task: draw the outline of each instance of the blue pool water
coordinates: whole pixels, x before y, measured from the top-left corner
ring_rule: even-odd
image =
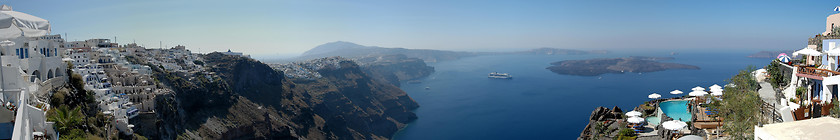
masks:
[[[660,118],[659,117],[651,116],[653,117],[648,117],[647,116],[646,121],[649,123],[653,125],[659,125],[660,121]]]
[[[692,115],[688,112],[687,108],[688,101],[682,100],[684,101],[669,101],[661,102],[659,105],[664,114],[671,118],[675,120],[681,120],[685,122],[690,122],[691,120]]]
[[[463,58],[459,60],[434,63],[429,63],[437,71],[428,77],[421,79],[419,84],[402,84],[401,88],[409,94],[420,106],[415,112],[419,118],[396,134],[393,139],[402,140],[456,139],[575,139],[587,124],[591,112],[598,106],[612,107],[617,106],[627,112],[642,103],[651,100],[646,96],[654,92],[662,94],[663,98],[670,98],[684,95],[672,95],[667,93],[676,89],[687,91],[696,86],[708,87],[713,84],[726,85],[725,81],[749,65],[764,66],[770,63],[770,59],[746,58],[753,52],[735,53],[694,53],[682,52],[672,56],[669,52],[653,53],[634,53],[617,52],[604,55],[494,55]],[[577,76],[556,74],[546,69],[553,61],[621,57],[627,56],[669,56],[677,59],[663,62],[688,64],[698,66],[701,70],[671,70],[647,73],[606,74],[599,76]],[[514,79],[506,80],[486,78],[489,72],[503,72],[512,74]]]

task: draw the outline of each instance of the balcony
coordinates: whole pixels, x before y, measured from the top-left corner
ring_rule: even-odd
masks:
[[[822,77],[828,77],[838,75],[840,75],[840,72],[834,71],[833,70],[821,69],[813,67],[804,66],[796,65],[797,69],[798,68],[797,72],[797,76],[807,77],[810,78],[815,79],[822,80]]]

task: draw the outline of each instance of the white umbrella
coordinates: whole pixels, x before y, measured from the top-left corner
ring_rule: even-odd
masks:
[[[721,89],[722,87],[716,84],[713,84],[713,85],[708,88],[710,89]]]
[[[712,91],[711,95],[715,96],[719,96],[723,95],[723,92],[717,91]]]
[[[662,95],[655,93],[651,93],[653,94],[648,95],[648,98],[654,99],[662,97],[660,96]]]
[[[644,118],[639,117],[635,116],[633,117],[631,117],[626,120],[630,123],[639,123],[644,122]]]
[[[805,47],[807,48],[804,48],[793,53],[794,58],[795,57],[799,55],[817,56],[818,56],[822,54],[822,53],[816,50],[812,49]]]
[[[643,113],[634,110],[634,111],[627,112],[625,115],[630,116],[639,116]]]
[[[707,93],[707,92],[699,90],[696,90],[691,92],[687,95],[692,96],[704,96],[709,93]]]
[[[697,91],[701,91],[705,90],[705,88],[698,86],[694,88],[692,88],[692,90]]]
[[[675,90],[670,92],[672,94],[682,94],[683,92],[679,90]]]
[[[840,49],[834,49],[827,51],[826,54],[830,56],[840,56]]]
[[[714,88],[709,90],[712,92],[721,92],[724,90],[721,88]]]
[[[678,120],[670,120],[672,121],[667,121],[663,123],[662,122],[662,127],[669,130],[679,130],[683,128],[688,125],[686,123]]]

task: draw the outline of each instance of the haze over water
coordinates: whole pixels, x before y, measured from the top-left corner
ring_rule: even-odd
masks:
[[[614,53],[603,55],[559,55],[555,56],[535,55],[503,55],[471,57],[452,61],[429,64],[437,69],[435,73],[421,80],[421,84],[403,84],[401,88],[422,106],[416,110],[418,119],[396,135],[395,139],[421,140],[432,139],[572,139],[577,137],[588,122],[589,116],[596,107],[603,106],[610,108],[617,106],[626,111],[648,100],[647,95],[654,92],[662,94],[664,98],[676,97],[667,92],[677,89],[687,91],[696,86],[708,87],[713,84],[724,85],[729,78],[749,65],[753,65],[759,68],[769,64],[770,59],[747,58],[748,53],[681,53],[674,56],[677,60],[663,61],[700,66],[701,70],[671,70],[648,73],[607,74],[593,77],[564,75],[555,74],[545,69],[552,62],[564,60],[637,56],[670,56],[666,53],[647,54],[643,53]],[[513,80],[489,79],[486,75],[491,72],[504,72],[514,75]]]

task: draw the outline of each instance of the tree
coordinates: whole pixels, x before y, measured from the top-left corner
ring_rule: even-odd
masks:
[[[767,71],[770,76],[768,80],[774,87],[775,88],[784,87],[790,79],[790,77],[785,77],[783,71],[781,70],[782,64],[778,60],[774,60],[772,63],[767,66]]]
[[[750,66],[740,72],[728,81],[736,86],[732,87],[727,87],[726,92],[722,97],[722,101],[713,100],[714,102],[710,105],[719,110],[719,113],[724,120],[724,124],[722,128],[735,139],[752,139],[754,126],[758,124],[762,119],[759,111],[761,106],[762,102],[757,92],[758,85],[751,73],[755,68],[754,66]]]
[[[71,110],[67,105],[63,105],[55,109],[51,110],[52,114],[48,115],[48,121],[55,122],[55,126],[58,131],[63,134],[66,133],[70,133],[74,129],[81,127],[82,115],[79,107],[74,108]]]

